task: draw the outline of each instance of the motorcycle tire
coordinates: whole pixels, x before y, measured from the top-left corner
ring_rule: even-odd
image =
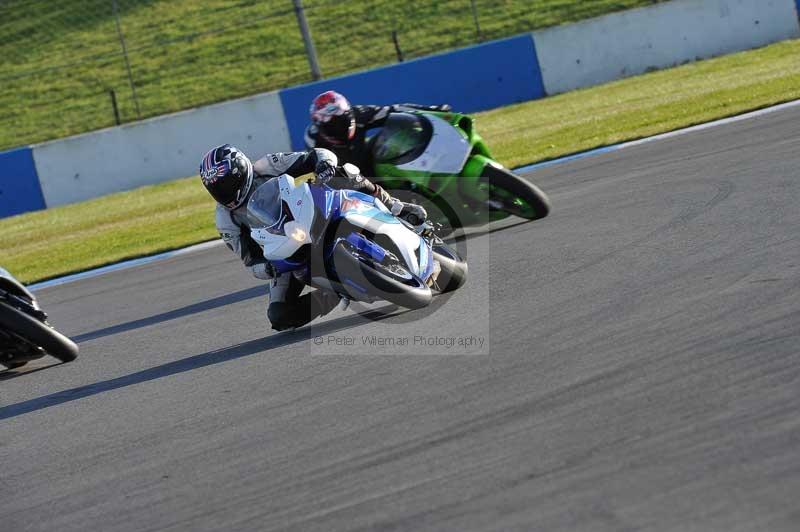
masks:
[[[467,278],[468,268],[467,263],[460,258],[455,252],[445,245],[439,245],[433,247],[433,253],[434,257],[440,264],[441,270],[436,280],[436,285],[440,293],[445,293],[453,291],[459,288],[465,284]]]
[[[409,272],[394,272],[361,256],[356,252],[343,245],[338,245],[333,253],[332,260],[339,280],[348,279],[365,290],[372,296],[376,296],[384,300],[399,306],[410,309],[417,309],[427,307],[432,302],[432,294],[430,288],[418,277]],[[359,291],[351,286],[346,286],[355,301],[359,299]]]
[[[0,302],[0,327],[12,331],[29,343],[41,348],[50,355],[63,362],[70,362],[76,359],[78,354],[78,346],[71,340],[48,325],[25,313],[3,302]]]
[[[493,207],[516,216],[530,220],[536,220],[546,217],[549,213],[551,208],[549,199],[545,193],[532,183],[516,175],[509,170],[504,168],[487,165],[480,180],[480,184],[487,188],[491,202],[499,203],[499,207]]]

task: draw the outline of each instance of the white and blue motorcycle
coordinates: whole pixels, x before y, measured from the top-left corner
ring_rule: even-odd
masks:
[[[339,190],[313,183],[298,183],[288,174],[265,181],[254,191],[247,205],[247,215],[252,237],[262,248],[264,254],[278,273],[290,273],[306,284],[324,290],[332,291],[347,299],[369,303],[384,300],[409,309],[423,308],[431,303],[433,292],[447,292],[457,289],[466,282],[467,263],[437,236],[432,225],[427,222],[420,231],[393,215],[381,201],[371,196],[352,190]],[[359,172],[357,167],[348,164],[338,170],[354,176]]]

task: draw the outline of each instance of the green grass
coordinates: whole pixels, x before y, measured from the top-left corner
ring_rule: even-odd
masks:
[[[2,265],[25,283],[119,261],[127,258],[160,252],[217,237],[213,221],[213,202],[197,178],[186,178],[57,208],[25,214],[0,220],[0,243],[5,251]]]
[[[311,76],[290,0],[117,0],[142,118],[310,81]],[[10,0],[0,3],[0,56],[4,57],[0,78],[0,149],[57,138],[114,125],[109,89],[115,90],[123,122],[137,119],[110,0]],[[395,29],[406,59],[474,43],[478,40],[470,9],[470,0],[350,0],[306,0],[307,14],[324,75],[331,76],[397,61],[390,33]],[[483,39],[492,39],[657,2],[653,0],[476,0]]]
[[[479,114],[477,126],[498,159],[508,166],[515,166],[667,131],[794,99],[800,99],[800,39],[776,44],[765,48],[687,65],[553,97],[498,109]],[[5,250],[3,265],[25,282],[31,282],[128,258],[179,247],[217,237],[213,226],[213,203],[195,177],[70,205],[0,220],[0,249]]]

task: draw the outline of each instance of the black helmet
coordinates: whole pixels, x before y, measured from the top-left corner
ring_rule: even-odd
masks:
[[[253,168],[251,162],[245,154],[229,144],[225,144],[209,151],[204,157],[200,166],[200,176],[205,187],[215,200],[229,209],[234,209],[238,207],[245,201],[252,186],[253,178]]]

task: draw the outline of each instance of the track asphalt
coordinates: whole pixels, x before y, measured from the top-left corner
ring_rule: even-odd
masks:
[[[64,366],[44,358],[19,371],[0,373],[0,527],[1,531],[290,530],[799,530],[800,526],[800,128],[800,107],[537,170],[528,176],[552,196],[552,216],[534,223],[503,222],[472,233],[466,241],[470,265],[469,284],[423,311],[402,312],[387,306],[335,312],[307,329],[277,335],[265,325],[265,288],[247,275],[234,256],[219,246],[37,292],[54,325],[81,343],[80,359]]]

